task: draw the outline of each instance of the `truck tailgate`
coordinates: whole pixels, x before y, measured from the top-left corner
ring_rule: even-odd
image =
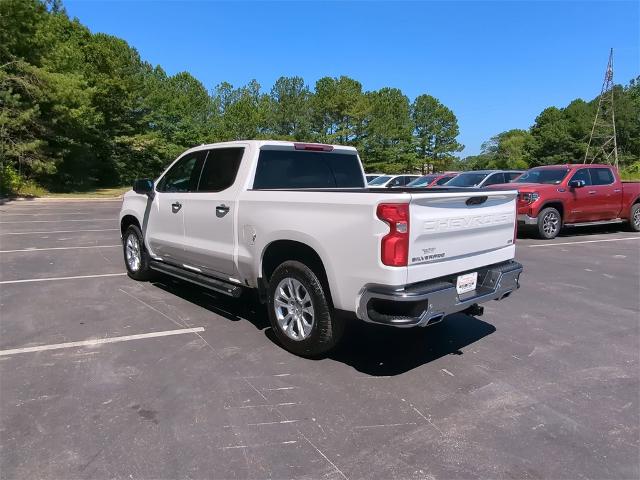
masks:
[[[457,192],[417,193],[411,195],[410,214],[408,273],[408,283],[412,283],[458,273],[490,264],[512,259],[514,255],[514,236],[516,223],[516,207],[517,191],[476,191],[470,192]]]

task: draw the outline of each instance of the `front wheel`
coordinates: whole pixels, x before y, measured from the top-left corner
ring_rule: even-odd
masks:
[[[545,208],[539,213],[537,223],[537,229],[538,237],[544,239],[553,239],[559,234],[562,224],[562,219],[558,210],[552,207]]]
[[[639,232],[640,230],[640,203],[636,203],[631,207],[629,220],[627,226],[630,231]]]
[[[123,236],[123,249],[125,265],[129,276],[133,279],[143,281],[152,279],[153,272],[149,266],[149,255],[144,246],[144,242],[142,233],[136,225],[130,225],[125,232]]]
[[[343,320],[336,315],[322,283],[314,272],[303,263],[296,261],[288,261],[281,264],[270,277],[268,292],[268,308],[271,325],[279,341],[285,349],[297,355],[308,357],[316,357],[326,353],[338,344],[344,329]]]

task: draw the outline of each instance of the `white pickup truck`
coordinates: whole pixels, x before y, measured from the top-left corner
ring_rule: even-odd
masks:
[[[237,298],[244,289],[258,289],[260,299],[267,304],[272,327],[285,349],[302,356],[320,356],[337,344],[343,332],[347,313],[363,321],[400,327],[427,326],[441,321],[445,315],[462,311],[481,315],[480,303],[509,296],[517,288],[522,266],[514,260],[517,192],[447,188],[427,189],[384,189],[366,188],[364,173],[356,149],[346,146],[269,141],[239,141],[194,147],[183,154],[156,180],[136,180],[133,190],[125,194],[120,217],[125,263],[130,277],[143,281],[158,271]]]

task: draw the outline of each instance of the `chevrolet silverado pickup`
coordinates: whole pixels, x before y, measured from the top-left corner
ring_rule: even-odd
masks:
[[[338,343],[349,316],[368,322],[399,327],[429,326],[440,321],[448,314],[462,311],[480,315],[482,302],[504,299],[517,289],[522,266],[514,261],[517,191],[487,191],[451,188],[411,189],[367,188],[360,159],[354,147],[273,141],[241,141],[198,146],[177,158],[157,180],[140,179],[124,197],[120,219],[125,264],[130,278],[144,281],[158,271],[235,298],[246,289],[257,289],[259,299],[266,303],[271,324],[280,343],[291,352],[304,356],[320,356]]]
[[[518,202],[518,224],[523,228],[534,228],[539,238],[551,239],[556,237],[563,226],[581,226],[597,224],[624,222],[631,231],[640,232],[640,182],[622,182],[616,169],[609,165],[597,164],[569,164],[538,167],[529,170],[512,183],[491,188],[517,189],[519,193]]]

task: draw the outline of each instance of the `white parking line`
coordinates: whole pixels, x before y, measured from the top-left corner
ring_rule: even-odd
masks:
[[[106,277],[119,276],[123,276],[127,273],[112,273],[110,274],[84,275],[82,276],[56,277],[43,278],[29,279],[13,280],[7,281],[0,281],[0,285],[5,284],[13,284],[23,283],[42,282],[48,281],[67,280],[82,279],[93,278]]]
[[[114,217],[110,218],[92,219],[78,219],[56,220],[39,220],[17,221],[0,221],[0,224],[13,224],[36,223],[49,223],[72,222],[80,222],[103,221],[116,221],[118,220]]]
[[[640,237],[624,237],[626,238],[606,239],[597,240],[579,241],[574,242],[552,243],[540,244],[528,245],[529,248],[545,247],[556,246],[562,246],[578,244],[598,243],[607,242],[623,241],[632,240],[640,240]]]
[[[108,338],[96,339],[74,342],[63,343],[20,348],[5,350],[0,350],[0,356],[12,355],[13,354],[36,352],[50,350],[98,345],[150,338],[160,337],[200,332],[205,331],[203,327],[190,328],[166,331],[161,331],[142,334],[124,336]]]
[[[30,213],[17,213],[1,212],[0,217],[11,216],[45,216],[68,215],[90,215],[92,212],[69,212],[47,213],[36,213],[38,214]]]
[[[47,251],[54,250],[67,250],[84,249],[107,248],[114,248],[123,246],[118,244],[119,245],[102,245],[88,246],[66,247],[61,247],[39,248],[33,248],[10,250],[0,250],[0,254],[6,253],[27,252]]]
[[[92,229],[70,230],[44,231],[39,231],[17,232],[12,232],[0,233],[0,236],[5,235],[18,235],[41,234],[48,234],[65,233],[88,232],[98,232],[113,231],[117,231],[120,229],[114,228],[108,229]]]

